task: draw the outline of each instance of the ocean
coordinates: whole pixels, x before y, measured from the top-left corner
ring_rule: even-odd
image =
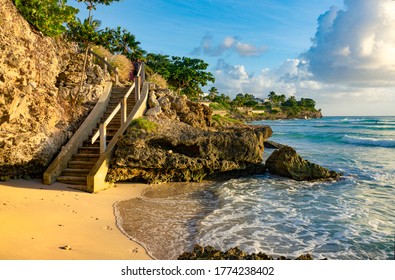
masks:
[[[272,126],[273,134],[271,140],[294,147],[302,157],[330,169],[344,173],[340,181],[322,182],[299,182],[269,174],[257,175],[217,182],[189,183],[177,183],[151,187],[145,192],[142,198],[123,201],[115,205],[118,226],[127,236],[143,245],[155,259],[176,259],[182,252],[191,250],[194,244],[209,245],[224,251],[236,246],[249,253],[260,252],[275,256],[283,256],[294,258],[302,254],[309,253],[315,258],[363,260],[367,259],[382,260],[395,259],[395,117],[325,117],[321,119],[260,121],[253,124],[266,124]],[[265,149],[264,158],[268,157],[273,150]]]

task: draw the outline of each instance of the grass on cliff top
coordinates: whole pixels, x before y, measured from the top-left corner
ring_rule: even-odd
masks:
[[[155,123],[150,121],[143,117],[141,117],[133,120],[130,125],[130,128],[138,130],[144,130],[150,133],[150,132],[154,132],[157,130],[158,124]]]
[[[222,116],[217,114],[213,114],[215,115],[212,115],[212,120],[216,122],[221,126],[231,125],[238,124],[243,124],[243,121],[229,117],[230,116]]]

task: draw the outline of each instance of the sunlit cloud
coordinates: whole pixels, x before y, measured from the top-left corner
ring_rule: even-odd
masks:
[[[316,79],[324,82],[335,83],[343,83],[359,87],[390,87],[395,85],[395,1],[385,0],[345,0],[345,10],[333,7],[318,18],[318,25],[316,33],[313,39],[313,45],[302,56],[309,64],[309,69]]]
[[[194,49],[191,53],[193,55],[203,55],[215,57],[218,57],[222,55],[226,52],[234,52],[238,54],[243,57],[254,57],[259,56],[267,50],[264,46],[258,47],[251,44],[240,41],[239,39],[233,36],[228,36],[223,39],[221,43],[215,45],[213,34],[207,33],[201,40],[200,45]]]

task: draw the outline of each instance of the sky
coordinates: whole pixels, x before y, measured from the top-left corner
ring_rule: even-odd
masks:
[[[395,115],[395,0],[252,0],[246,1],[232,0],[124,0],[112,3],[110,6],[98,5],[92,16],[102,21],[102,28],[107,27],[113,28],[120,26],[136,36],[143,49],[149,52],[169,55],[199,58],[209,63],[208,71],[214,74],[216,81],[202,89],[207,90],[214,85],[219,92],[234,97],[239,93],[250,93],[265,99],[270,91],[289,96],[293,95],[297,98],[313,98],[325,116],[374,115],[378,116]],[[68,3],[79,8],[81,18],[86,17],[87,13],[84,4],[69,0]]]

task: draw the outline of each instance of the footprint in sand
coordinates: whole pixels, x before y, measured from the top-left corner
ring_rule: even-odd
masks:
[[[63,246],[59,247],[59,249],[66,250],[72,250],[72,247],[68,245]]]

